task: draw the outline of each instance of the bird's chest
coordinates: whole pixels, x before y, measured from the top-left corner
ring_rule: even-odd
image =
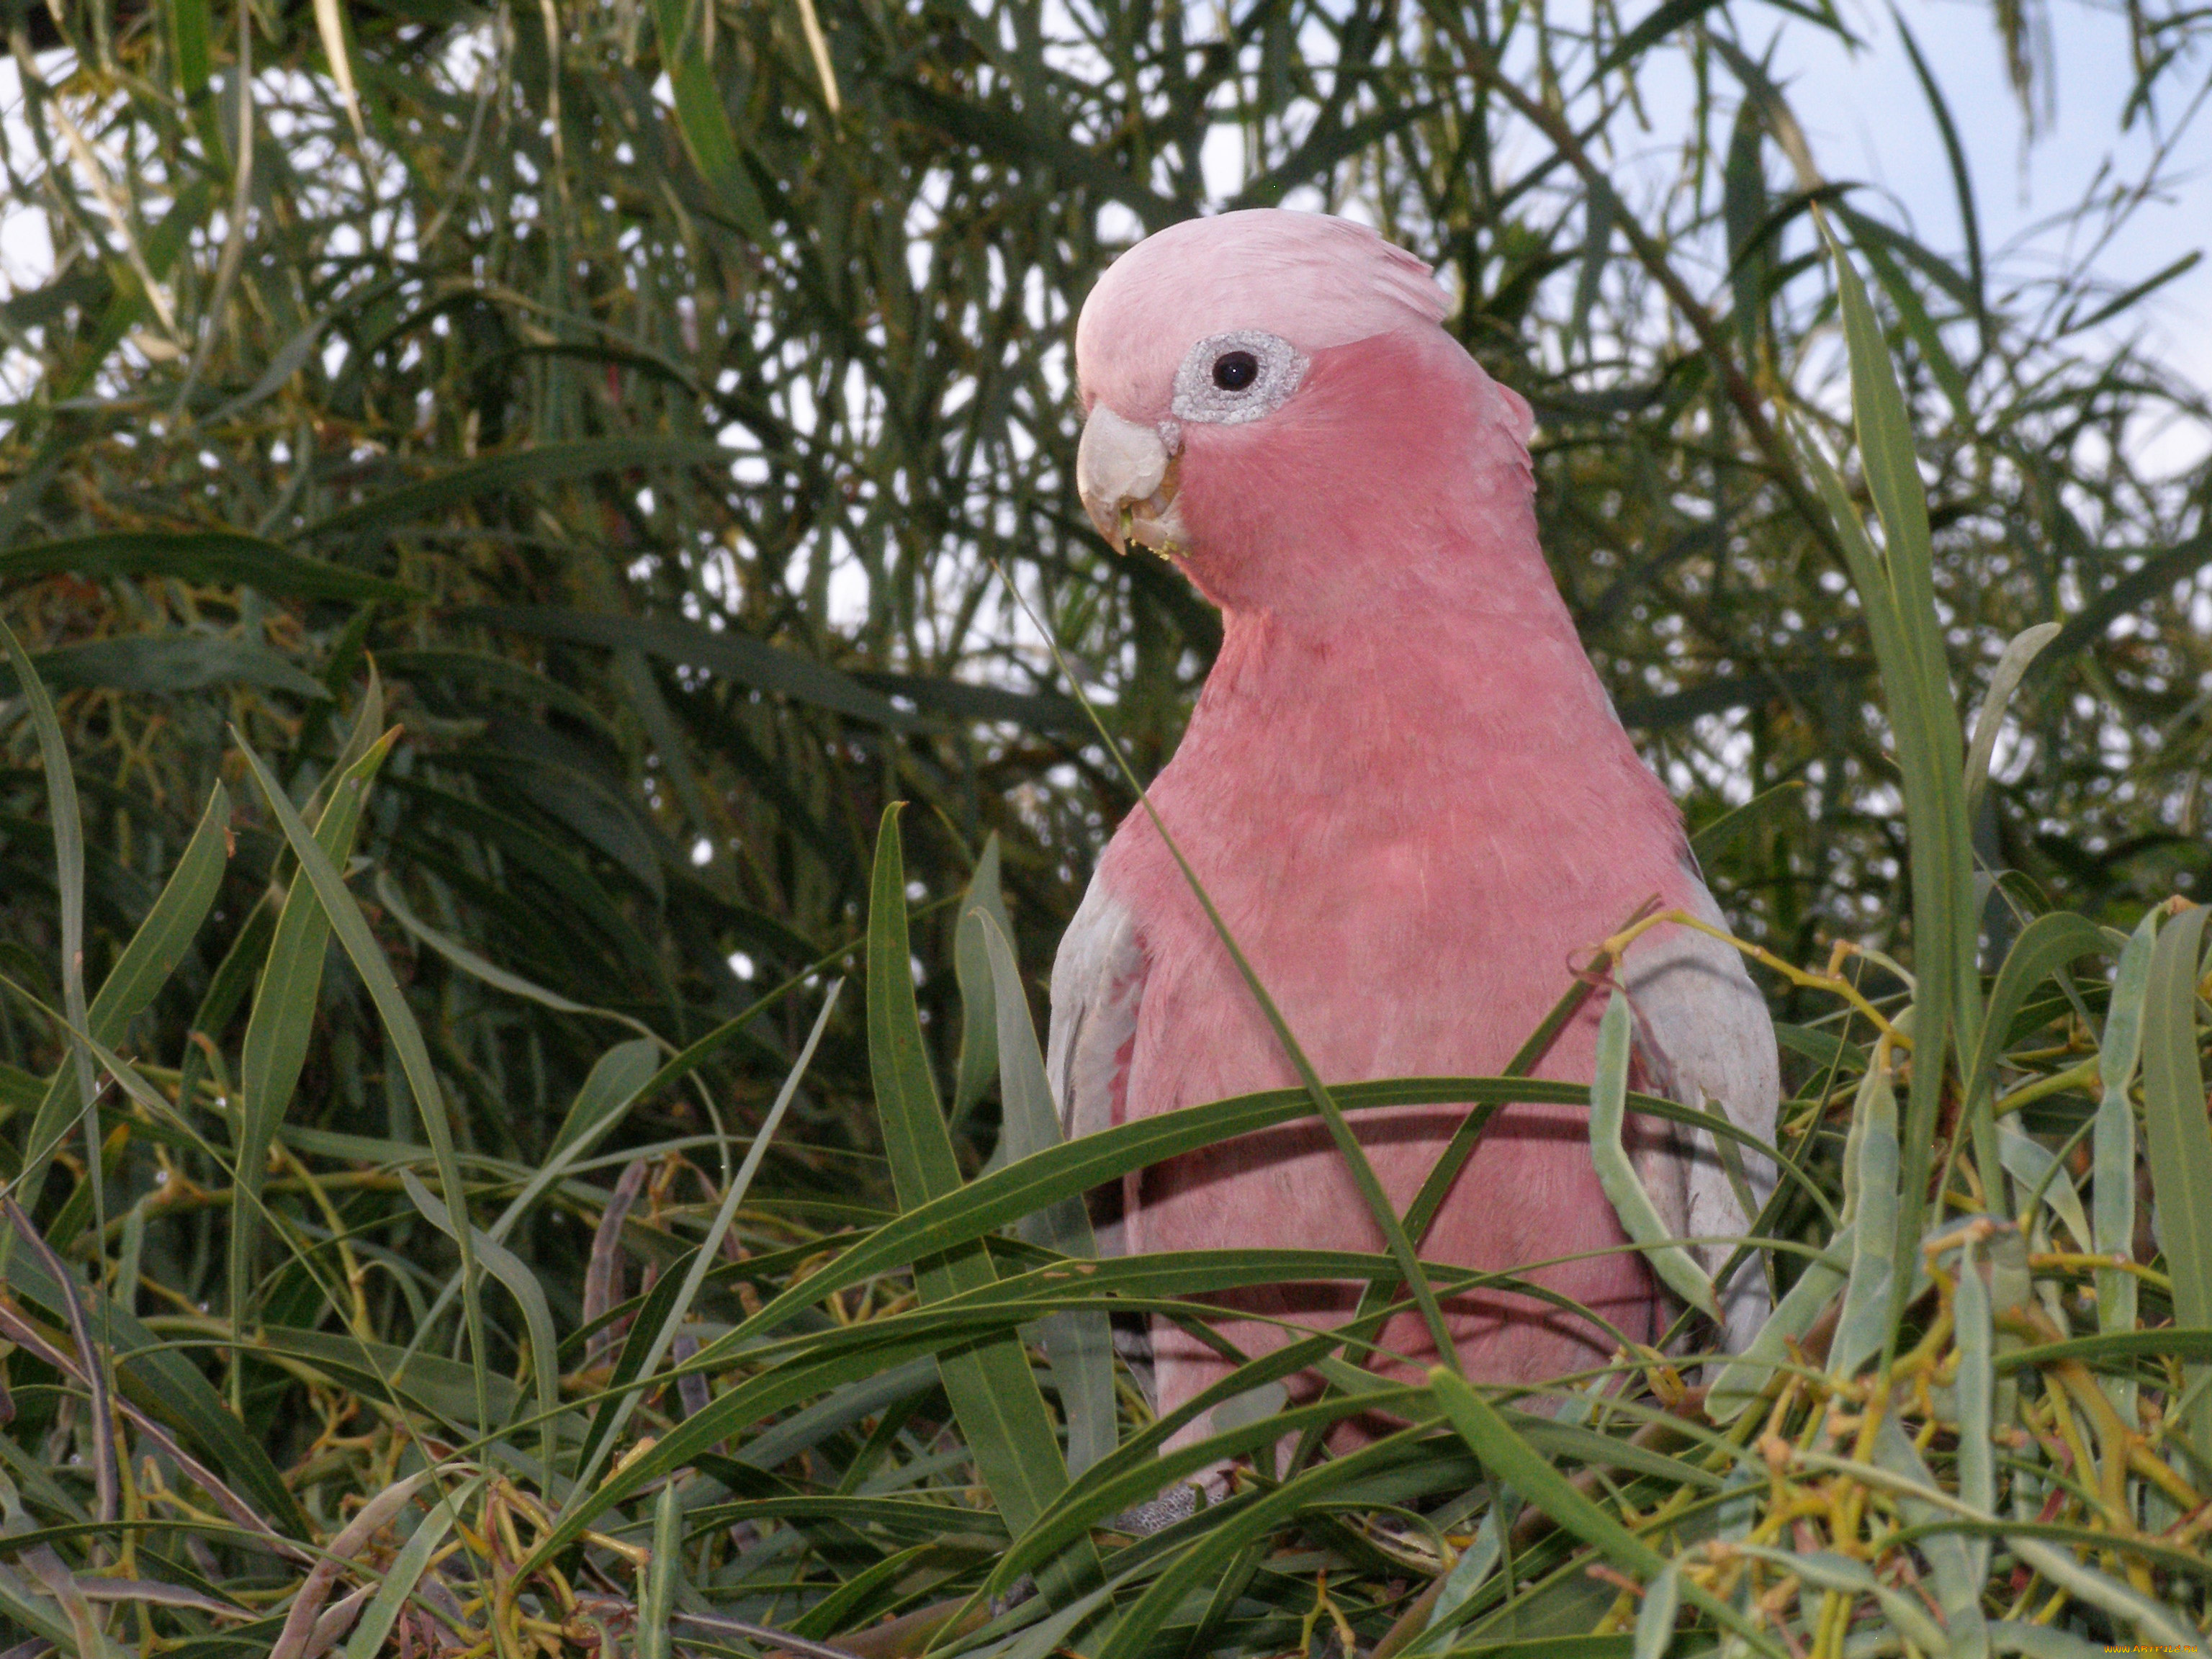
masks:
[[[1620,924],[1601,860],[1565,825],[1477,790],[1408,814],[1284,797],[1251,811],[1210,813],[1208,802],[1170,799],[1163,816],[1250,968],[1322,1075],[1329,1080],[1497,1071],[1571,983],[1570,957]],[[1149,970],[1132,1081],[1132,1109],[1153,1112],[1296,1080],[1255,995],[1158,835],[1146,823],[1126,852],[1117,845],[1116,888],[1137,893]]]

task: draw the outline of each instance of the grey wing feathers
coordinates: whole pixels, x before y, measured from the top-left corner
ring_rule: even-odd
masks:
[[[1771,1146],[1780,1091],[1778,1051],[1770,1015],[1736,949],[1689,928],[1674,928],[1630,948],[1625,977],[1636,1018],[1636,1053],[1656,1091],[1689,1106],[1718,1107],[1729,1121]],[[1673,1133],[1639,1161],[1639,1172],[1664,1218],[1687,1238],[1745,1235],[1773,1190],[1778,1172],[1771,1158],[1740,1147],[1739,1171],[1753,1208],[1747,1216],[1711,1133],[1673,1125]],[[1729,1283],[1717,1287],[1723,1315],[1723,1340],[1729,1352],[1740,1352],[1765,1322],[1771,1297],[1762,1266],[1755,1257],[1746,1260]],[[1692,1246],[1703,1267],[1717,1277],[1733,1252],[1732,1245]],[[1718,910],[1706,894],[1700,919],[1722,926]]]
[[[1133,1040],[1146,966],[1144,951],[1133,914],[1094,878],[1059,947],[1053,970],[1047,1068],[1063,1133],[1071,1139],[1111,1126],[1126,1089],[1128,1054]],[[1093,1212],[1100,1254],[1122,1254],[1118,1204],[1110,1219]]]

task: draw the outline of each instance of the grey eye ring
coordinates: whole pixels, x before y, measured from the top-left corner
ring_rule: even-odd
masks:
[[[1310,364],[1306,356],[1279,337],[1257,330],[1238,330],[1206,337],[1191,346],[1176,374],[1171,410],[1180,422],[1216,424],[1240,424],[1261,418],[1282,404],[1298,387]]]

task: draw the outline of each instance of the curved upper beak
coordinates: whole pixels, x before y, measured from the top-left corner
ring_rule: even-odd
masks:
[[[1079,444],[1077,463],[1078,489],[1091,521],[1117,552],[1125,551],[1125,538],[1164,552],[1180,544],[1183,529],[1175,508],[1176,464],[1181,444],[1172,422],[1159,429],[1127,420],[1101,402],[1088,417]]]

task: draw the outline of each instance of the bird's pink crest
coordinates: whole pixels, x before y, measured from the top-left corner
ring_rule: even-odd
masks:
[[[1328,216],[1279,210],[1248,210],[1178,222],[1144,240],[1117,259],[1090,295],[1077,325],[1078,369],[1087,402],[1103,398],[1131,418],[1156,418],[1161,411],[1137,405],[1159,402],[1185,349],[1198,338],[1236,329],[1258,329],[1279,336],[1308,354],[1401,330],[1434,331],[1448,313],[1448,300],[1425,263],[1357,222]]]

